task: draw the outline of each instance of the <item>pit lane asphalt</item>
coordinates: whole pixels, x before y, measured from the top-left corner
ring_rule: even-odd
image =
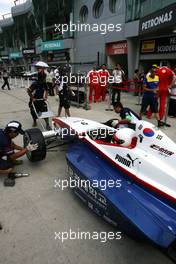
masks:
[[[55,179],[67,179],[67,168],[65,158],[66,146],[58,148],[58,152],[49,152],[45,161],[36,164],[32,164],[24,157],[24,164],[16,169],[20,172],[30,173],[30,177],[26,178],[17,179],[15,187],[9,188],[3,186],[4,175],[0,175],[0,221],[3,227],[0,231],[0,263],[5,264],[70,264],[95,264],[93,263],[102,264],[131,264],[135,263],[146,264],[169,264],[173,263],[156,248],[148,243],[137,242],[123,234],[121,240],[111,240],[105,243],[95,240],[68,240],[63,243],[57,239],[55,241],[55,233],[72,230],[74,231],[93,232],[104,232],[117,231],[113,227],[102,220],[88,209],[69,189],[62,191],[58,188],[54,188],[54,184]],[[21,121],[25,129],[30,128],[32,123],[28,108],[28,100],[26,89],[16,87],[9,91],[0,91],[0,127],[3,127],[9,120],[17,120]],[[117,116],[112,112],[105,111],[106,105],[103,103],[92,105],[92,110],[87,111],[80,108],[71,107],[71,115],[92,119],[102,122]],[[122,102],[139,113],[139,106],[136,105],[137,98],[125,93],[122,96]],[[168,121],[172,124],[172,128],[163,129],[170,137],[176,141],[176,135],[175,118]],[[55,99],[50,97],[49,100],[52,106],[53,111],[57,114],[57,107],[58,103]],[[22,145],[22,137],[19,136],[16,142]]]

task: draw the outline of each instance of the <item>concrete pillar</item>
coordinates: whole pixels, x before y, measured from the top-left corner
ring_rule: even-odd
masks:
[[[25,19],[23,19],[23,23],[24,35],[24,40],[25,48],[28,48],[28,43],[27,28]],[[27,62],[27,59],[25,58],[23,58],[23,60],[25,67],[26,71],[29,71],[29,66]]]
[[[25,19],[23,19],[23,24],[24,32],[25,46],[26,47],[28,47],[28,42],[27,33],[27,29]]]
[[[4,43],[4,47],[7,48],[6,37],[5,35],[3,39]]]
[[[43,12],[42,19],[43,26],[42,24],[43,30],[43,41],[46,41],[46,23],[45,12]]]
[[[139,66],[139,54],[140,44],[138,39],[136,38],[129,38],[128,41],[128,78],[131,79],[133,78],[134,70],[138,68]]]

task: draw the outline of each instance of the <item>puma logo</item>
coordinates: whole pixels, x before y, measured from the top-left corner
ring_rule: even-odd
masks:
[[[138,158],[132,159],[132,156],[131,158],[130,154],[125,155],[129,158],[132,164],[133,167],[134,165],[134,163],[137,159],[138,161]]]

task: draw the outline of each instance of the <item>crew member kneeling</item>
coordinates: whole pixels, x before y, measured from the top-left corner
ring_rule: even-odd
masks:
[[[18,136],[20,134],[24,135],[24,131],[22,129],[22,125],[17,121],[11,121],[6,125],[5,129],[0,129],[0,174],[8,174],[8,177],[5,179],[4,184],[6,186],[14,186],[15,184],[15,178],[16,178],[15,174],[16,172],[14,167],[16,163],[15,161],[27,153],[35,150],[38,148],[38,144],[30,144],[25,148],[22,147],[15,144],[12,140]],[[16,153],[15,150],[19,150]]]

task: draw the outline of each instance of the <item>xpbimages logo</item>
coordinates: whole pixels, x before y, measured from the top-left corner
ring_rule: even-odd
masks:
[[[74,189],[75,188],[98,188],[101,190],[105,190],[111,188],[121,188],[122,184],[120,179],[112,180],[114,179],[108,180],[97,180],[93,179],[92,181],[89,180],[81,179],[77,174],[73,172],[73,169],[72,172],[70,167],[69,169],[69,173],[72,173],[68,180],[66,179],[55,179],[54,182],[54,187],[57,188],[61,189],[62,191],[68,188]]]
[[[83,76],[78,74],[77,76],[73,75],[72,74],[72,73],[67,74],[69,75],[62,76],[58,78],[56,78],[56,83],[59,84],[61,83],[66,84],[73,84],[73,85],[77,83],[78,82],[82,84],[88,83],[87,84],[93,83],[94,84],[99,84],[99,81],[102,85],[106,85],[107,81],[110,84],[114,84],[112,83],[116,82],[120,83],[121,81],[121,77],[119,76],[113,77],[115,76],[107,76],[109,77],[103,76],[94,76],[91,80],[91,77],[89,76]]]
[[[122,233],[120,232],[102,232],[92,231],[94,232],[86,231],[80,231],[79,229],[76,231],[74,231],[70,229],[69,231],[59,232],[55,232],[54,237],[55,240],[59,240],[60,241],[63,243],[67,240],[100,240],[101,243],[105,243],[109,240],[120,240],[122,237]]]
[[[120,32],[122,29],[122,24],[104,24],[106,23],[98,24],[96,23],[92,24],[88,24],[74,23],[70,22],[69,24],[55,24],[55,32],[60,32],[63,34],[66,32],[98,32],[103,35],[104,35],[111,32]]]

